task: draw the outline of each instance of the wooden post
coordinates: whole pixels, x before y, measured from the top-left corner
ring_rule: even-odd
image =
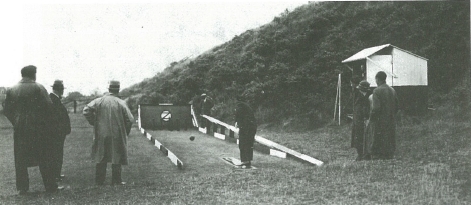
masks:
[[[336,98],[334,106],[334,111],[333,122],[335,122],[336,117],[337,113],[336,115],[337,109],[337,105],[339,93],[337,92],[339,92],[338,88],[338,84],[337,83],[337,88],[336,92],[337,90],[336,94]]]
[[[74,102],[74,113],[76,113],[77,103],[75,99]]]
[[[339,116],[337,117],[339,117],[338,121],[340,126],[341,118],[341,73],[339,73],[338,87],[339,91],[338,90],[339,96],[339,105],[338,103],[339,111]]]
[[[221,130],[220,131],[221,134],[226,135],[226,131],[224,130],[226,130],[225,126],[220,126]]]

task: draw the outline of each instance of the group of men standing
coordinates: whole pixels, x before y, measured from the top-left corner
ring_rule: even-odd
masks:
[[[396,93],[393,88],[386,84],[386,80],[387,76],[385,72],[381,71],[376,74],[375,79],[377,86],[371,93],[370,88],[370,83],[365,80],[359,82],[354,92],[353,122],[352,131],[351,146],[356,148],[358,156],[356,160],[389,159],[393,159],[396,146],[395,137],[395,116],[398,110],[398,101]]]
[[[63,94],[64,88],[62,81],[56,80],[52,86],[53,91],[49,96],[44,86],[35,82],[36,78],[36,66],[26,66],[21,70],[22,80],[14,86],[8,89],[5,101],[4,114],[12,124],[14,128],[14,153],[16,180],[16,186],[20,195],[26,194],[29,189],[29,184],[28,167],[39,166],[46,192],[55,192],[64,188],[64,186],[58,186],[57,182],[61,181],[64,176],[61,172],[63,160],[63,148],[66,135],[70,134],[71,130],[70,120],[66,109],[63,105],[60,100]]]
[[[71,125],[67,110],[61,101],[64,90],[63,80],[56,80],[52,86],[53,92],[48,95],[47,91],[44,86],[36,82],[36,67],[31,65],[21,69],[22,80],[7,91],[5,102],[4,113],[13,126],[14,130],[14,154],[16,181],[16,187],[20,195],[26,195],[29,190],[29,184],[28,167],[38,166],[42,177],[46,192],[53,193],[65,188],[57,184],[65,177],[61,173],[63,161],[63,152],[66,135],[71,134]],[[107,163],[112,163],[112,185],[124,185],[121,176],[121,165],[127,165],[127,143],[126,139],[130,132],[133,121],[133,117],[125,102],[118,97],[120,85],[119,81],[110,81],[109,92],[102,97],[95,99],[85,106],[83,113],[90,124],[94,126],[94,134],[92,152],[92,156],[96,164],[96,176],[95,181],[97,185],[104,185]]]

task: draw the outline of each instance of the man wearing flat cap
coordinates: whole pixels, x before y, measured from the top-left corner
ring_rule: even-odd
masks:
[[[253,148],[255,140],[255,136],[257,129],[256,119],[253,110],[246,101],[247,101],[247,97],[245,95],[237,96],[237,101],[235,113],[235,127],[239,129],[239,143],[240,157],[241,163],[239,166],[240,168],[247,169],[251,168],[251,162],[253,159]]]
[[[66,136],[71,133],[71,129],[70,120],[67,110],[61,101],[64,91],[64,86],[62,80],[55,80],[52,86],[53,92],[49,95],[53,103],[51,115],[52,121],[51,120],[52,129],[51,133],[53,137],[53,141],[54,149],[53,147],[54,176],[57,181],[61,181],[65,177],[61,173],[62,166],[63,162],[63,156],[64,144]]]
[[[351,147],[357,149],[357,156],[356,161],[365,160],[365,143],[364,136],[366,125],[366,120],[368,120],[369,116],[370,107],[368,98],[371,94],[370,87],[370,83],[365,80],[359,82],[358,86],[355,87],[354,92],[353,120],[352,127]]]
[[[7,91],[5,103],[4,114],[12,124],[14,128],[14,151],[16,182],[16,187],[20,195],[24,195],[28,193],[29,187],[28,167],[38,166],[42,177],[46,192],[56,192],[64,187],[59,188],[52,174],[51,151],[52,145],[50,133],[50,112],[52,103],[44,86],[36,82],[36,67],[31,65],[25,67],[21,70],[22,80]]]
[[[103,185],[105,180],[106,174],[107,163],[112,163],[112,176],[111,185],[124,185],[121,176],[121,165],[128,165],[127,154],[127,136],[129,135],[133,121],[133,117],[125,101],[120,99],[118,96],[120,87],[120,81],[109,81],[109,92],[103,96],[94,100],[85,106],[83,113],[89,123],[94,126],[95,133],[92,151],[92,157],[96,164],[96,174],[95,183],[98,185]]]

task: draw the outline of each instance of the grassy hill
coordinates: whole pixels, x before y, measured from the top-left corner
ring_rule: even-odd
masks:
[[[330,120],[333,110],[338,73],[344,73],[343,105],[347,104],[350,89],[348,83],[349,71],[340,62],[364,48],[390,43],[429,59],[429,86],[432,94],[430,100],[434,104],[443,105],[442,96],[464,81],[464,76],[469,76],[469,29],[469,1],[458,2],[319,2],[307,4],[290,11],[283,12],[270,23],[236,36],[230,41],[216,47],[194,58],[172,63],[162,72],[124,90],[121,95],[129,96],[128,102],[133,110],[137,110],[137,104],[167,102],[178,104],[188,103],[192,98],[204,91],[215,99],[214,116],[230,123],[236,95],[244,93],[249,96],[251,104],[257,108],[257,118],[260,123],[277,123],[304,122],[306,128],[321,125]]]

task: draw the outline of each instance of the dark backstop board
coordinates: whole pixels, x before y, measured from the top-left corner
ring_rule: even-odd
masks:
[[[191,113],[190,109],[190,105],[181,105],[161,104],[157,105],[153,104],[139,104],[139,113],[141,122],[141,126],[145,129],[156,130],[160,130],[164,129],[169,130],[174,130],[187,129],[193,127]]]

